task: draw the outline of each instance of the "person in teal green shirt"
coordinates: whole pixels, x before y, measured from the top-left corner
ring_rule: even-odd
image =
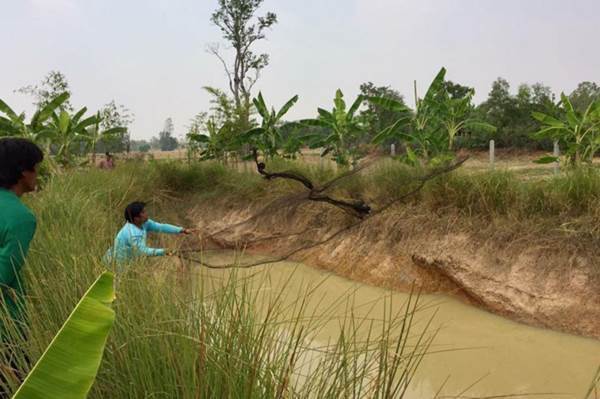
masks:
[[[32,212],[21,202],[21,197],[26,193],[35,191],[37,183],[37,169],[43,158],[43,153],[35,144],[25,139],[17,138],[1,138],[0,143],[0,295],[2,319],[0,321],[2,344],[8,344],[10,339],[6,325],[2,320],[13,319],[19,333],[25,334],[25,326],[26,318],[24,304],[24,290],[21,273],[24,262],[36,229],[36,219]]]
[[[146,204],[142,202],[133,202],[126,207],[124,214],[126,223],[115,237],[114,244],[107,252],[104,257],[105,263],[114,264],[117,266],[117,271],[122,271],[123,265],[133,260],[142,256],[160,256],[171,255],[175,251],[170,251],[163,248],[152,248],[147,245],[147,233],[153,233],[178,234],[188,235],[195,231],[194,230],[168,224],[158,223],[150,219],[146,211]]]

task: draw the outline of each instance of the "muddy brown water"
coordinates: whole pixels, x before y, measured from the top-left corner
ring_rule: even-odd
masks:
[[[441,387],[441,397],[478,397],[517,394],[522,397],[563,398],[583,398],[600,363],[600,341],[519,324],[442,295],[422,295],[420,299],[411,334],[418,336],[430,319],[429,333],[435,333],[435,337],[417,372],[405,397],[410,399],[433,398]],[[309,346],[321,348],[335,341],[340,335],[343,322],[351,313],[355,320],[383,320],[386,313],[402,312],[409,298],[409,294],[390,291],[358,283],[298,263],[283,262],[237,271],[238,276],[250,276],[251,288],[272,299],[282,293],[280,305],[293,307],[302,298],[309,298],[304,312],[311,315],[319,314],[323,321],[313,333]],[[227,278],[233,271],[192,268],[199,282],[214,284]],[[231,253],[204,254],[205,259],[217,264],[230,264],[235,255]],[[304,359],[299,375],[310,372],[312,359]],[[368,322],[364,324],[359,334],[368,335]],[[251,257],[244,257],[240,263],[249,261]],[[320,356],[315,351],[314,364]]]

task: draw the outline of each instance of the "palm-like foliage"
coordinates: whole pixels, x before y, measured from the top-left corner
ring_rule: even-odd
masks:
[[[479,120],[473,117],[473,112],[472,99],[475,91],[471,90],[463,98],[451,98],[445,89],[442,93],[442,100],[439,104],[441,117],[441,121],[448,139],[448,150],[452,152],[455,139],[464,129],[477,129],[481,131],[491,132],[495,132],[496,128],[492,125]]]
[[[64,166],[73,164],[76,155],[90,151],[94,154],[97,142],[103,139],[116,137],[125,133],[127,129],[123,127],[114,127],[103,131],[100,126],[101,118],[99,112],[96,116],[84,117],[87,111],[85,107],[72,115],[61,107],[69,98],[69,93],[62,93],[35,113],[29,122],[26,122],[24,113],[19,115],[10,108],[4,101],[0,100],[0,112],[5,116],[0,116],[0,136],[14,136],[28,138],[41,146],[49,153],[54,153],[56,161]]]
[[[446,70],[442,68],[430,85],[423,99],[418,98],[415,87],[415,111],[411,110],[403,104],[393,99],[372,97],[367,99],[373,103],[388,109],[403,113],[402,117],[373,138],[373,143],[380,143],[385,140],[392,139],[405,143],[408,154],[412,156],[413,151],[420,157],[427,159],[446,151],[448,143],[442,123],[441,107],[444,97],[444,81]]]
[[[466,128],[475,128],[491,131],[496,130],[493,126],[474,119],[472,111],[472,104],[473,90],[459,98],[451,98],[444,83],[447,69],[442,68],[432,82],[423,98],[418,98],[415,87],[415,110],[413,111],[397,100],[378,97],[369,97],[368,100],[374,104],[402,114],[398,120],[375,136],[373,143],[380,143],[391,138],[405,143],[409,157],[413,159],[417,156],[426,159],[452,152],[456,137]]]
[[[210,115],[202,115],[199,119],[194,121],[187,135],[189,145],[193,152],[200,152],[200,159],[225,159],[228,153],[238,151],[242,142],[241,137],[243,132],[245,131],[243,127],[247,125],[247,117],[252,113],[237,107],[232,99],[219,89],[211,87],[204,87],[204,89],[211,97],[210,103],[211,103]],[[248,122],[252,123],[252,119]]]
[[[535,133],[534,137],[538,139],[550,139],[559,141],[564,149],[566,155],[575,166],[579,165],[582,160],[591,161],[591,160],[600,147],[600,99],[591,103],[584,112],[578,112],[573,106],[569,98],[563,93],[561,97],[560,105],[564,114],[564,118],[560,119],[544,113],[536,112],[532,114],[534,118],[541,122],[543,126],[541,130]],[[554,162],[558,160],[553,157],[543,157],[540,162]]]
[[[356,114],[361,105],[364,100],[364,96],[358,96],[348,110],[344,100],[342,91],[338,89],[334,101],[334,106],[331,112],[321,108],[318,108],[319,115],[317,119],[306,119],[299,122],[305,125],[324,128],[329,132],[327,135],[316,135],[308,136],[310,148],[322,148],[321,156],[331,153],[334,159],[338,164],[343,165],[354,164],[360,156],[357,146],[359,140],[364,135],[366,130],[361,119]]]
[[[294,136],[290,137],[286,140],[281,133],[281,128],[285,125],[280,122],[286,113],[292,108],[299,98],[297,95],[288,100],[284,106],[277,112],[274,107],[269,111],[261,92],[257,97],[253,99],[253,103],[262,119],[261,126],[250,130],[246,132],[242,135],[243,144],[247,143],[262,152],[265,157],[270,158],[277,156],[281,152],[295,154],[299,148],[299,142]]]
[[[227,148],[227,133],[229,129],[227,122],[219,127],[214,117],[211,117],[205,122],[203,127],[208,134],[201,133],[199,129],[192,131],[187,134],[187,138],[193,146],[199,150],[201,160],[216,159],[224,159]]]
[[[70,95],[67,93],[63,93],[51,101],[46,105],[35,113],[29,122],[25,122],[25,113],[18,114],[11,109],[4,101],[0,99],[0,113],[5,115],[0,117],[0,136],[15,136],[27,138],[38,143],[43,144],[43,137],[46,133],[46,123],[60,106],[69,99]]]
[[[55,147],[55,155],[58,162],[65,166],[71,164],[74,160],[74,155],[87,148],[87,144],[91,141],[91,136],[88,129],[99,122],[97,116],[83,118],[88,109],[84,107],[75,114],[71,116],[66,110],[61,110],[60,113],[53,113],[49,122],[43,134]]]

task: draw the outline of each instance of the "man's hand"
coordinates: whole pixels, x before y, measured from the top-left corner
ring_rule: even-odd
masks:
[[[185,228],[185,230],[184,228],[180,234],[187,235],[189,235],[197,232],[198,231],[197,229],[193,229]]]
[[[176,256],[178,253],[178,251],[176,250],[167,250],[165,253],[166,256]]]

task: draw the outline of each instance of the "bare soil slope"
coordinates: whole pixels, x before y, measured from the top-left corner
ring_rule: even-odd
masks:
[[[400,205],[392,212],[380,215],[344,232],[326,243],[297,253],[290,259],[328,270],[363,283],[406,291],[414,282],[425,291],[447,293],[506,317],[529,324],[600,339],[600,258],[593,249],[567,242],[556,246],[556,241],[537,237],[518,227],[518,221],[505,221],[504,227],[483,219],[466,221],[451,213],[439,215],[412,205]],[[298,207],[281,210],[226,231],[216,237],[216,242],[223,247],[234,249],[246,244],[248,250],[265,254],[283,255],[304,245],[320,241],[353,222],[352,218],[323,205],[305,204]],[[202,205],[193,210],[189,217],[197,221],[204,234],[210,234],[246,220],[258,208],[220,205],[211,203]]]

